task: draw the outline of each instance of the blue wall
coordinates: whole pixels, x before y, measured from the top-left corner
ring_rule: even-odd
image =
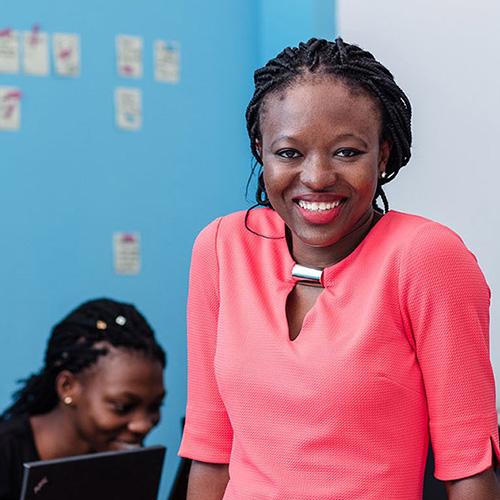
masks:
[[[259,26],[260,32],[259,41],[260,45],[259,56],[259,62],[263,64],[287,46],[295,46],[302,41],[306,41],[311,37],[332,39],[335,35],[335,19],[336,13],[335,0],[260,0]]]
[[[200,0],[126,2],[89,0],[82,2],[23,0],[3,6],[1,27],[27,31],[37,22],[45,32],[79,32],[82,44],[82,76],[76,79],[0,74],[0,85],[19,86],[23,92],[21,132],[0,134],[0,227],[3,235],[0,251],[0,330],[2,337],[0,352],[0,408],[6,407],[17,380],[39,368],[50,327],[73,307],[89,297],[108,296],[135,303],[152,323],[168,353],[166,384],[169,390],[161,424],[148,441],[169,446],[160,498],[165,498],[175,473],[181,421],[185,403],[185,304],[191,244],[198,231],[214,217],[247,206],[244,189],[251,163],[243,114],[251,93],[253,70],[284,47],[314,35],[334,36],[334,1]],[[118,276],[113,273],[111,244],[113,231],[140,231],[142,239],[143,266],[139,276]],[[143,129],[135,134],[114,128],[113,92],[116,85],[142,88],[144,114]],[[115,71],[114,38],[117,33],[144,36],[144,77],[139,80],[120,80]],[[157,84],[152,78],[152,44],[158,38],[181,42],[181,81],[179,85]]]
[[[78,32],[82,39],[82,77],[75,79],[0,74],[0,85],[18,85],[23,91],[21,132],[0,134],[0,224],[3,242],[0,248],[1,302],[0,407],[6,406],[16,381],[39,367],[50,326],[84,299],[106,295],[137,304],[153,325],[168,353],[166,380],[168,392],[162,423],[148,442],[164,442],[169,448],[162,491],[163,499],[175,472],[177,449],[185,400],[185,306],[187,275],[192,242],[197,232],[215,216],[245,206],[244,188],[250,164],[243,114],[251,93],[252,73],[257,63],[257,12],[252,1],[164,1],[122,2],[117,0],[76,2],[57,0],[42,2],[32,0],[4,4],[2,12],[3,26],[26,31],[37,21],[46,32]],[[119,131],[114,127],[113,92],[116,85],[137,86],[143,90],[144,129],[137,133]],[[137,81],[120,79],[115,73],[114,36],[120,33],[144,36],[145,76]],[[115,276],[112,265],[112,232],[118,230],[142,233],[143,269],[138,276]],[[152,46],[156,38],[179,40],[181,44],[182,69],[180,85],[159,84],[153,81]]]

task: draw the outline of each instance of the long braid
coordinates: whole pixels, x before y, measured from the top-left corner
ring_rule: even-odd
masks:
[[[354,90],[361,90],[368,93],[377,100],[382,117],[382,140],[388,140],[391,145],[391,150],[386,169],[386,177],[379,180],[373,203],[374,208],[378,208],[376,199],[381,196],[386,212],[389,208],[388,200],[381,186],[395,179],[400,169],[410,161],[412,136],[411,129],[411,105],[407,96],[395,82],[393,76],[389,70],[374,58],[372,54],[355,45],[345,43],[341,38],[337,38],[334,42],[312,38],[308,42],[300,43],[298,47],[288,47],[254,74],[255,91],[246,111],[247,128],[252,153],[256,162],[252,170],[252,174],[257,170],[257,166],[262,167],[262,160],[256,146],[258,142],[262,141],[260,125],[264,111],[263,104],[266,97],[271,93],[284,90],[301,78],[305,78],[311,74],[330,75],[340,80]],[[258,168],[256,199],[258,205],[271,207],[264,185],[262,169]]]
[[[47,413],[58,404],[58,396],[56,392],[56,376],[65,369],[76,374],[95,364],[100,357],[110,352],[106,346],[112,346],[140,352],[150,359],[157,361],[164,367],[166,362],[165,353],[156,340],[152,329],[140,312],[132,305],[118,302],[108,299],[99,299],[87,302],[79,306],[53,328],[47,346],[42,370],[23,381],[23,385],[13,396],[13,404],[4,411],[0,418],[5,419],[24,414],[34,415]]]

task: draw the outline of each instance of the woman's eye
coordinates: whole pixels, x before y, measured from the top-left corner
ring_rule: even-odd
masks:
[[[361,151],[351,148],[343,148],[341,149],[340,149],[335,152],[335,156],[337,156],[343,158],[349,158],[360,155]]]
[[[161,412],[161,408],[163,407],[164,403],[163,399],[162,401],[154,403],[149,406],[148,410],[153,413],[157,413]]]
[[[131,411],[133,405],[129,404],[121,403],[112,403],[112,408],[114,412],[120,415],[124,415]]]
[[[287,159],[291,159],[296,158],[300,156],[299,152],[293,149],[285,149],[278,151],[276,154],[281,157]]]

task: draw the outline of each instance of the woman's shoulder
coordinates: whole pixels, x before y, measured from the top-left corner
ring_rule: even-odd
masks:
[[[391,211],[383,217],[386,218],[385,231],[383,231],[383,237],[390,236],[394,244],[411,252],[424,250],[433,251],[449,247],[466,249],[465,245],[462,239],[454,230],[443,224],[422,216],[395,211]]]
[[[223,238],[221,239],[229,238],[233,239],[238,237],[247,238],[258,236],[269,239],[280,238],[284,237],[284,224],[282,220],[274,210],[267,208],[253,208],[255,209],[237,211],[217,218],[204,227],[197,237],[203,239],[212,237]]]
[[[422,232],[431,232],[449,234],[454,234],[457,236],[455,232],[445,225],[424,216],[392,210],[391,209],[386,216],[393,229],[397,230],[402,234],[409,235]]]
[[[31,435],[31,429],[28,416],[19,416],[17,417],[13,417],[6,420],[0,420],[0,446],[3,446],[10,442],[17,441],[20,439],[25,439]]]
[[[475,272],[479,269],[476,257],[466,245],[463,240],[455,231],[443,224],[421,216],[391,211],[387,226],[387,233],[395,242],[396,251],[404,268],[416,270],[431,270],[444,273],[448,269],[453,268],[455,273],[460,270],[466,273]]]

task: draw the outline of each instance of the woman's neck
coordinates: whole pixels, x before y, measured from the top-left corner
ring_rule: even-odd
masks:
[[[30,423],[32,428],[36,448],[41,459],[46,460],[68,456],[88,453],[90,450],[88,446],[79,436],[69,416],[64,410],[58,406],[50,412],[42,415],[38,415],[30,417]]]
[[[352,253],[355,249],[363,240],[371,229],[381,218],[383,214],[377,211],[370,211],[349,234],[333,246],[323,247],[315,247],[309,246],[306,248],[302,245],[297,245],[294,249],[292,237],[288,238],[289,245],[291,253],[295,261],[303,266],[320,269],[323,269],[339,262]]]

